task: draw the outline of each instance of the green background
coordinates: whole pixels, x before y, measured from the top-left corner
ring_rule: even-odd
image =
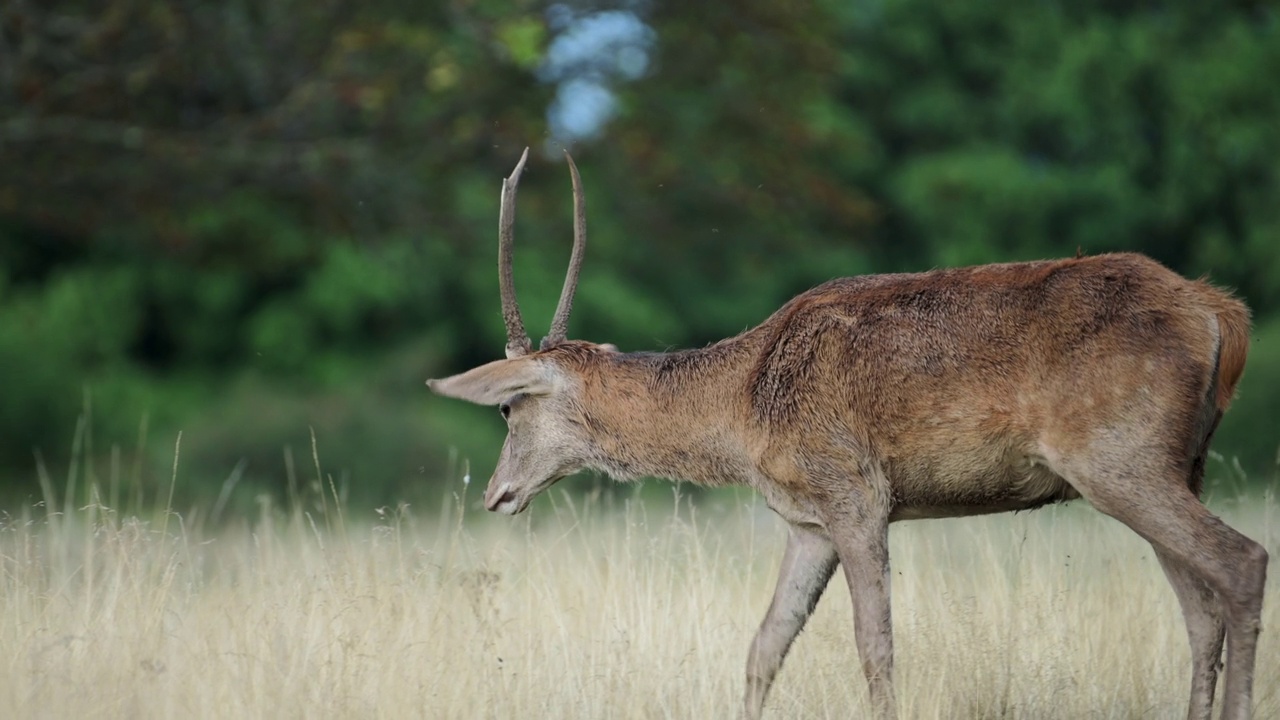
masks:
[[[168,492],[176,435],[184,433],[174,505],[211,504],[220,494],[227,513],[249,512],[264,494],[282,503],[316,488],[311,433],[334,489],[356,507],[434,502],[465,470],[483,481],[499,451],[503,427],[497,412],[431,396],[421,383],[501,356],[504,340],[495,270],[498,187],[525,145],[534,147],[518,204],[516,282],[535,343],[552,315],[570,248],[570,183],[557,149],[569,143],[587,186],[590,245],[569,335],[639,351],[701,345],[757,324],[790,296],[834,276],[1122,250],[1143,251],[1183,273],[1235,288],[1255,311],[1254,345],[1238,400],[1219,433],[1211,475],[1269,484],[1276,476],[1280,395],[1280,13],[1266,2],[1021,2],[980,0],[780,3],[773,0],[556,4],[491,0],[183,0],[8,2],[0,12],[0,495],[9,507],[40,501],[42,477],[79,503],[96,483],[105,503],[144,505]],[[548,72],[548,53],[568,32],[612,11],[642,21],[643,73],[619,77],[608,49],[569,73],[598,79],[613,92],[616,114],[589,137],[554,136],[548,114],[563,79]]]

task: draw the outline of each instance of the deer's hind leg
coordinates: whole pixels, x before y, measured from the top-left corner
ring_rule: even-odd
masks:
[[[1171,556],[1157,548],[1156,555],[1180,603],[1187,629],[1192,661],[1192,672],[1190,698],[1187,715],[1188,720],[1210,720],[1222,654],[1226,626],[1220,604],[1214,592],[1202,579]]]
[[[1188,720],[1209,720],[1212,716],[1212,708],[1221,661],[1226,628],[1222,604],[1213,589],[1192,570],[1164,551],[1155,548],[1156,555],[1179,600],[1186,625],[1192,662],[1190,697],[1187,714]],[[1198,425],[1188,446],[1193,458],[1187,485],[1192,493],[1199,497],[1202,487],[1208,447],[1221,416],[1212,397],[1203,402]]]
[[[1251,715],[1251,692],[1268,555],[1264,547],[1225,524],[1204,506],[1189,487],[1186,463],[1176,460],[1183,452],[1155,440],[1150,424],[1111,433],[1127,440],[1122,447],[1092,447],[1083,459],[1051,457],[1051,467],[1071,483],[1092,506],[1121,521],[1152,544],[1166,568],[1176,567],[1170,579],[1184,604],[1189,636],[1193,633],[1191,618],[1198,618],[1195,639],[1204,662],[1211,662],[1214,630],[1210,620],[1208,595],[1191,583],[1193,578],[1216,595],[1226,619],[1227,645],[1223,719],[1240,720]],[[1192,612],[1187,614],[1187,600],[1191,600]],[[1207,676],[1196,681],[1207,682]]]

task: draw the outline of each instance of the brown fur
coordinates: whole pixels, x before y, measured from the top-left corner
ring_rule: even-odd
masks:
[[[706,348],[661,354],[601,352],[593,344],[571,341],[534,355],[556,363],[581,379],[583,422],[608,431],[598,442],[611,448],[592,459],[600,466],[646,468],[626,475],[658,475],[715,484],[753,484],[747,476],[726,477],[720,467],[701,467],[707,448],[694,445],[678,453],[664,448],[717,430],[721,445],[733,440],[755,465],[793,465],[807,454],[869,455],[889,466],[896,515],[961,514],[1034,505],[1076,494],[1058,478],[1018,476],[1017,458],[1037,456],[1041,440],[1071,452],[1086,444],[1099,421],[1124,418],[1143,395],[1159,395],[1169,409],[1149,422],[1162,423],[1170,441],[1163,449],[1171,466],[1185,462],[1182,440],[1190,441],[1215,362],[1211,318],[1221,317],[1222,343],[1217,402],[1224,410],[1241,371],[1246,348],[1232,343],[1247,334],[1247,310],[1223,292],[1202,283],[1190,283],[1143,256],[1107,255],[1071,260],[986,266],[908,275],[885,275],[835,280],[797,297],[756,328]],[[1004,475],[990,476],[990,469],[1009,463]]]
[[[1203,280],[1194,283],[1196,289],[1202,293],[1203,301],[1216,315],[1220,324],[1221,344],[1216,407],[1221,412],[1225,412],[1234,396],[1235,389],[1243,373],[1248,350],[1250,327],[1250,313],[1245,305]]]
[[[740,484],[755,487],[792,528],[775,598],[750,650],[744,715],[757,717],[783,658],[839,562],[854,598],[856,641],[879,714],[894,714],[887,529],[890,521],[1025,509],[1080,496],[1152,542],[1183,607],[1194,657],[1190,718],[1209,717],[1224,633],[1230,631],[1224,718],[1247,718],[1267,552],[1222,523],[1197,500],[1210,436],[1233,395],[1248,353],[1249,314],[1242,302],[1202,281],[1189,281],[1141,255],[1114,254],[834,280],[796,297],[757,327],[705,348],[664,354],[620,353],[607,346],[569,340],[518,359],[501,361],[431,385],[440,393],[485,402],[510,392],[510,435],[485,499],[488,508],[518,513],[537,492],[567,473],[589,466],[621,479],[658,475],[711,485]]]

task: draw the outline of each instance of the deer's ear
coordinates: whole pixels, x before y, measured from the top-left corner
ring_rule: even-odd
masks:
[[[427,380],[427,385],[434,393],[483,405],[497,405],[516,394],[546,395],[554,391],[557,384],[557,371],[547,363],[532,358],[516,358],[495,361],[458,375],[442,379]]]

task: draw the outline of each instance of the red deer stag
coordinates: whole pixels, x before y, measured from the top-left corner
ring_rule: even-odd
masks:
[[[557,480],[588,467],[623,481],[648,476],[677,478],[709,486],[750,485],[790,526],[775,594],[749,650],[743,711],[746,718],[759,718],[772,682],[837,566],[841,564],[852,596],[857,647],[878,716],[895,716],[887,525],[901,519],[951,517],[1027,509],[1081,497],[1149,541],[1182,606],[1193,658],[1189,718],[1210,718],[1224,636],[1227,640],[1223,718],[1248,718],[1268,554],[1262,546],[1224,524],[1199,501],[1208,444],[1244,369],[1250,328],[1246,305],[1203,281],[1189,281],[1142,255],[1120,254],[836,279],[795,297],[759,326],[701,349],[662,353],[622,353],[612,346],[566,339],[566,329],[585,246],[584,200],[579,174],[569,158],[574,197],[574,242],[570,266],[549,334],[535,352],[525,331],[512,283],[514,199],[528,150],[501,189],[499,268],[508,357],[427,385],[437,394],[499,407],[509,431],[483,500],[488,510],[515,515]]]

